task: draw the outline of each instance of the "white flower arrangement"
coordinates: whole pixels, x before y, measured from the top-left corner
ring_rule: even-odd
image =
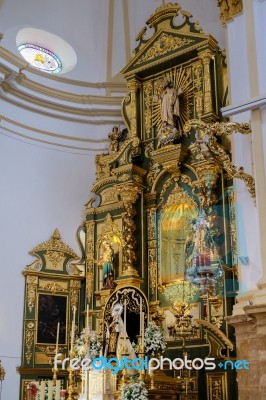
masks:
[[[100,352],[102,348],[102,346],[98,336],[97,332],[88,330],[87,328],[84,328],[80,334],[77,338],[74,345],[75,357],[79,358],[80,360],[88,356],[91,357],[96,357]]]
[[[145,330],[144,335],[144,342],[145,352],[153,355],[157,355],[160,354],[164,352],[166,348],[166,342],[163,329],[154,322],[150,322]]]
[[[139,381],[141,382],[132,383],[127,385],[123,387],[119,400],[148,400],[148,392],[143,381]]]

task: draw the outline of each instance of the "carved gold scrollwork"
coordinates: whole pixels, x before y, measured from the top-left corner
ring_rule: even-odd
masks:
[[[115,221],[114,222],[110,213],[108,213],[101,227],[101,232],[99,236],[97,238],[97,244],[100,244],[105,240],[112,242],[115,236],[121,243],[122,234],[120,229]],[[119,194],[115,191],[116,192],[116,196]]]
[[[38,277],[36,276],[27,276],[27,302],[28,308],[30,312],[31,313],[35,305],[36,299],[36,290],[38,282]]]
[[[229,206],[230,226],[231,249],[232,253],[232,264],[235,266],[239,265],[238,264],[238,256],[237,237],[236,216],[236,214],[235,197],[234,192],[232,187],[228,192]],[[238,271],[235,272],[238,273]]]
[[[187,151],[179,144],[177,145],[169,145],[161,148],[152,152],[151,155],[152,160],[162,166],[163,170],[167,172],[172,175],[172,178],[176,181],[178,181],[181,175],[180,167],[182,162],[187,156]]]
[[[218,145],[215,138],[211,138],[209,142],[209,147],[211,151],[222,163],[225,170],[231,178],[238,178],[244,181],[250,193],[252,198],[256,198],[255,187],[255,182],[253,177],[245,172],[243,167],[238,168],[234,165],[232,163],[229,156],[222,147]]]
[[[26,353],[25,353],[27,364],[30,364],[32,357],[32,350],[34,335],[34,329],[26,329],[25,334],[25,339]],[[34,323],[33,326],[34,328]]]
[[[102,205],[108,204],[112,203],[117,202],[117,193],[113,190],[112,186],[111,188],[106,189],[101,193],[102,201]]]
[[[221,327],[224,320],[224,317],[222,316],[212,316],[211,319],[211,323],[219,329],[221,328],[219,327]]]
[[[190,147],[193,151],[193,146],[198,145],[201,149],[202,155],[208,162],[212,157],[217,166],[221,165],[231,178],[239,178],[245,182],[250,193],[253,198],[256,198],[255,189],[255,183],[253,177],[245,172],[243,167],[238,168],[232,164],[229,154],[225,150],[217,141],[216,136],[228,135],[238,131],[243,134],[247,134],[251,132],[249,123],[221,123],[207,124],[200,120],[195,119],[187,122],[184,127],[184,131],[189,132],[193,127],[196,131],[197,142]],[[207,161],[205,165],[208,165]],[[218,171],[218,168],[214,173]]]
[[[49,281],[43,285],[43,289],[47,291],[49,291],[53,294],[57,292],[67,292],[67,289],[65,288],[57,282],[53,281]]]
[[[93,222],[88,222],[87,220],[86,225],[86,264],[87,268],[86,277],[86,293],[88,302],[90,302],[91,296],[92,296],[93,286],[93,275],[94,253],[94,231],[95,223]]]
[[[242,0],[218,0],[218,4],[217,4],[220,8],[220,18],[223,24],[227,22],[242,11],[243,7],[243,5]]]
[[[152,102],[152,84],[150,81],[143,83],[144,99],[144,106],[145,108],[144,113],[145,129],[146,137],[149,138],[150,136],[152,125],[152,114],[151,110]]]
[[[49,241],[47,241],[35,247],[35,248],[30,252],[34,254],[37,253],[41,251],[46,251],[48,255],[49,252],[49,257],[51,257],[51,260],[56,259],[56,256],[52,257],[52,253],[54,252],[65,253],[69,255],[74,259],[79,259],[79,258],[75,252],[61,240],[61,236],[58,230],[56,229],[53,234]]]
[[[71,280],[70,284],[71,292],[70,290],[71,298],[71,307],[78,307],[79,299],[80,285],[80,281],[78,280]]]
[[[57,264],[65,258],[64,254],[62,253],[57,252],[53,251],[47,251],[46,255],[47,259],[51,262],[54,268],[56,268]]]
[[[202,89],[203,73],[202,64],[200,63],[195,63],[197,64],[193,64],[193,83],[194,87],[195,111],[196,116],[199,118],[202,116],[203,112],[203,94]]]
[[[211,400],[226,400],[227,396],[226,394],[226,390],[225,373],[217,373],[211,374],[210,372],[207,376],[209,394],[208,399]]]
[[[161,56],[171,51],[175,50],[192,43],[196,41],[191,39],[185,38],[176,37],[174,36],[163,32],[154,43],[152,47],[146,51],[144,55],[137,61],[136,65],[145,62],[152,60],[157,57]]]
[[[147,217],[148,239],[148,260],[149,278],[149,282],[152,295],[155,291],[157,283],[157,255],[156,251],[157,245],[155,238],[156,240],[156,208],[151,208],[147,210]]]

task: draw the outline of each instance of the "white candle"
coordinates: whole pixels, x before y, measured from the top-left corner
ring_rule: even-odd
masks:
[[[142,349],[144,353],[144,312],[142,312]]]
[[[126,350],[126,312],[127,308],[126,303],[126,299],[124,302],[124,342],[125,352]]]
[[[40,400],[44,400],[45,398],[45,381],[42,380],[41,382],[40,389]]]
[[[61,382],[60,380],[56,380],[56,389],[55,400],[60,400],[60,396]]]
[[[53,382],[54,381],[50,380],[48,382],[48,400],[53,400]]]
[[[72,323],[71,338],[71,346],[70,351],[73,352],[74,341],[75,325],[75,320],[76,308],[74,305],[73,310],[73,318]]]
[[[59,338],[60,325],[59,321],[57,325],[57,329],[56,344],[55,355],[58,354],[58,350]]]

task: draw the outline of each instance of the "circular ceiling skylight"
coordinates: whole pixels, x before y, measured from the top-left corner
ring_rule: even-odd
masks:
[[[35,28],[24,28],[17,33],[16,40],[17,47],[20,53],[27,62],[33,67],[45,72],[56,74],[62,74],[70,71],[76,66],[77,58],[75,51],[66,41],[51,33]]]
[[[28,62],[34,67],[46,72],[53,73],[58,73],[62,71],[62,63],[58,57],[51,51],[36,45],[26,43],[28,44],[23,44],[18,47],[18,49],[27,62]]]

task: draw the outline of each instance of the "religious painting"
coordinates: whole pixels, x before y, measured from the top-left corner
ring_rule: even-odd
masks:
[[[67,306],[67,296],[53,295],[43,294],[39,294],[38,299],[38,318],[37,339],[37,343],[54,344],[56,343],[57,329],[59,322],[59,344],[66,344]]]
[[[161,284],[167,284],[176,282],[184,279],[186,266],[188,260],[189,254],[188,244],[189,242],[188,238],[190,234],[193,221],[197,216],[198,211],[196,207],[187,203],[178,203],[164,208],[159,218],[160,224],[160,246],[159,250],[160,260],[160,278]]]

